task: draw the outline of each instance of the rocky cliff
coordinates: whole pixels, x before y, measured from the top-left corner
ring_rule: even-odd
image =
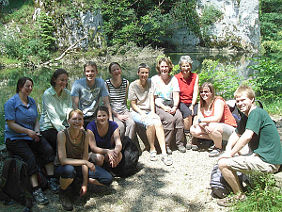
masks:
[[[203,9],[211,5],[223,13],[220,19],[208,27],[206,33],[210,40],[210,45],[217,48],[221,48],[241,50],[251,52],[257,52],[259,48],[260,42],[259,8],[259,0],[197,0],[197,12],[200,18],[203,14]],[[188,50],[192,47],[200,44],[200,39],[194,34],[186,28],[180,28],[172,35],[171,43],[175,46],[177,50],[182,50],[183,52],[183,47]]]

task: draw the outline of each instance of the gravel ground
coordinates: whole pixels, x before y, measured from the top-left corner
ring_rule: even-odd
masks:
[[[217,205],[216,200],[210,196],[211,190],[209,184],[211,171],[217,159],[208,157],[208,152],[198,152],[189,150],[185,153],[181,153],[177,151],[173,152],[172,157],[174,161],[173,165],[168,167],[163,164],[160,159],[160,155],[158,155],[158,161],[153,162],[149,160],[149,154],[146,150],[140,157],[138,166],[139,170],[136,174],[126,179],[120,178],[116,178],[110,187],[105,187],[89,185],[87,194],[81,198],[77,197],[74,202],[75,206],[73,211],[116,211],[128,212],[131,211],[168,211],[172,212],[193,211],[207,211],[211,212],[216,211],[228,211],[228,208],[224,208]],[[50,203],[45,206],[40,206],[34,205],[33,212],[41,211],[48,212],[63,211],[58,199],[58,195],[54,195],[49,191],[45,191]],[[15,212],[22,211],[23,206],[16,204],[9,206],[5,206],[0,202],[0,211],[8,211]],[[282,126],[281,117],[278,117],[278,129],[281,138],[282,136]]]

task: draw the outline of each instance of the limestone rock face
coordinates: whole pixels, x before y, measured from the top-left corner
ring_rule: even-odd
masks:
[[[200,17],[203,15],[203,11],[205,7],[212,6],[216,8],[223,13],[221,18],[216,22],[208,27],[207,32],[206,30],[207,35],[210,39],[210,47],[233,49],[246,51],[251,52],[257,52],[260,44],[260,36],[259,13],[259,0],[197,0],[197,12]],[[183,46],[194,46],[200,44],[200,39],[187,29],[182,28],[175,31],[172,37],[171,42],[177,49],[182,49]]]

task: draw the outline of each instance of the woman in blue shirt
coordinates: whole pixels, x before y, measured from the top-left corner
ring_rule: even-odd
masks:
[[[53,162],[55,155],[52,148],[46,140],[41,138],[38,119],[37,107],[34,99],[29,96],[33,88],[33,82],[31,78],[23,77],[18,80],[17,85],[16,94],[7,101],[4,106],[5,116],[5,139],[7,150],[12,154],[20,157],[28,164],[28,174],[30,177],[33,190],[33,196],[38,204],[48,204],[48,200],[44,195],[38,183],[37,174],[39,170],[39,166],[36,161],[38,160],[45,166],[48,177],[49,186],[52,191],[58,192],[58,186],[54,177],[54,169]],[[34,157],[36,153],[39,158]]]

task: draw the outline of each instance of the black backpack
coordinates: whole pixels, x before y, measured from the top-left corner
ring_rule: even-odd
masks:
[[[231,188],[222,175],[222,174],[217,164],[213,167],[211,174],[210,184],[212,192],[211,195],[213,196],[221,199],[224,198],[232,192],[232,190]],[[250,185],[249,181],[246,175],[240,172],[237,172],[237,173],[239,180],[240,183],[244,191],[246,190],[246,186]]]
[[[136,144],[127,136],[125,136],[122,141],[122,151],[121,151],[123,156],[122,160],[120,162],[117,167],[111,169],[110,171],[114,173],[114,175],[121,177],[127,177],[133,175],[137,170],[137,165],[139,158],[139,152]]]
[[[30,178],[27,173],[27,164],[19,158],[17,157],[9,157],[5,159],[3,167],[1,176],[0,177],[0,200],[4,201],[4,204],[9,204],[10,200],[12,199],[27,207],[27,208],[31,208],[32,206],[32,186],[31,188]]]

